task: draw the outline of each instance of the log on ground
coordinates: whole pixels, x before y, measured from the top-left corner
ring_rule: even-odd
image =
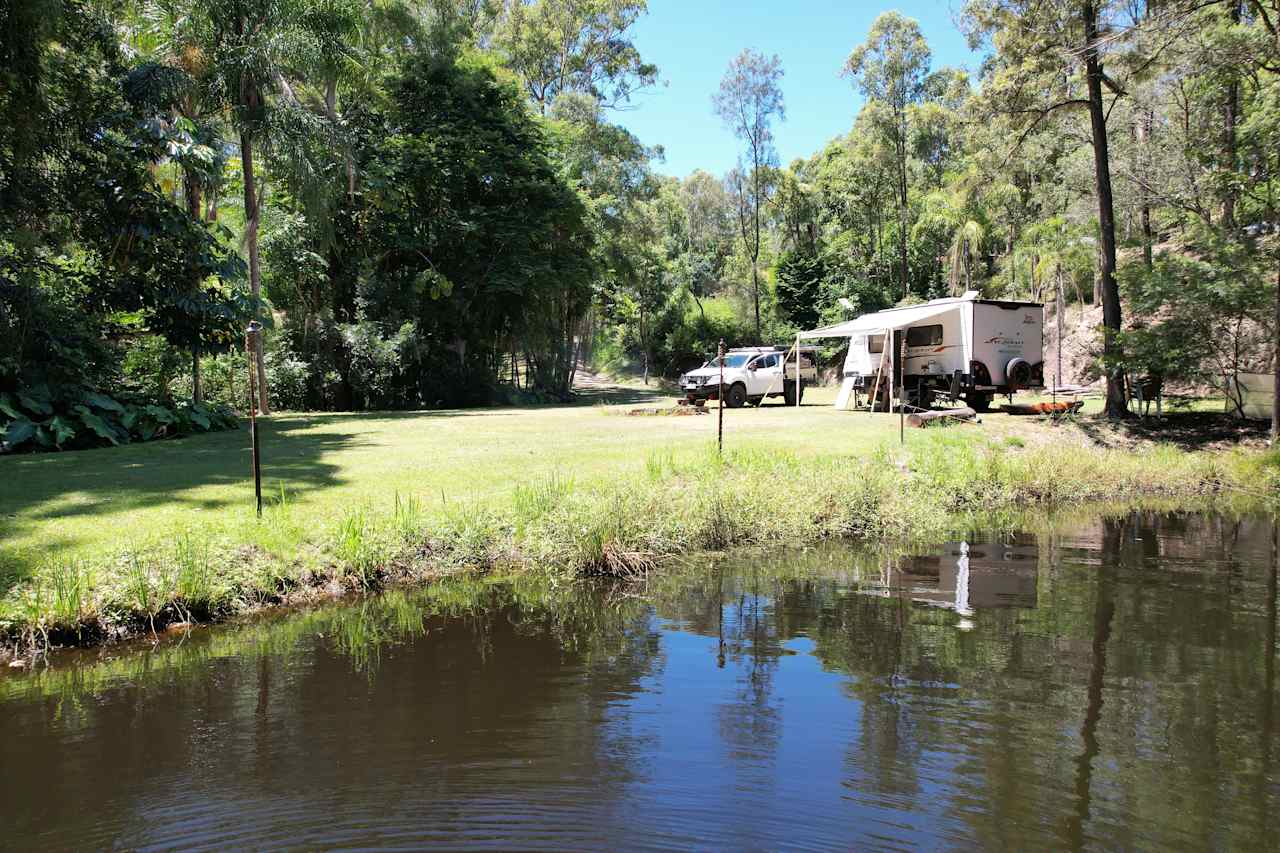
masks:
[[[977,412],[971,408],[960,408],[940,410],[933,410],[909,413],[906,417],[906,425],[915,428],[922,428],[934,423],[946,423],[952,420],[970,420],[976,418]]]

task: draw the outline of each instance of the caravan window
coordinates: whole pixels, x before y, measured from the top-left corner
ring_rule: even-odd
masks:
[[[942,345],[943,339],[943,326],[939,324],[912,327],[907,330],[907,347],[921,347]]]
[[[868,344],[868,352],[876,354],[882,353],[884,348],[884,335],[872,335],[867,338]]]

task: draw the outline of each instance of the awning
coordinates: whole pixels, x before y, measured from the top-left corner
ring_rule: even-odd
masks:
[[[904,328],[933,317],[960,310],[968,301],[953,299],[941,303],[933,302],[864,315],[854,320],[831,326],[799,333],[798,338],[803,339],[850,337]]]

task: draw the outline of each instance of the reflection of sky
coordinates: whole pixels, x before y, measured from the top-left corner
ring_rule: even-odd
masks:
[[[731,655],[724,669],[717,668],[718,638],[681,632],[667,624],[661,635],[664,667],[641,681],[639,691],[611,712],[611,727],[623,727],[628,737],[653,742],[656,758],[643,761],[643,769],[615,804],[627,824],[647,827],[637,843],[735,849],[844,847],[894,837],[901,847],[937,834],[947,822],[945,798],[938,798],[956,756],[926,754],[934,779],[917,795],[907,799],[870,793],[850,774],[849,751],[862,735],[862,704],[845,689],[850,677],[824,668],[811,638],[803,637],[785,641],[770,677],[768,709],[776,728],[763,743],[725,742],[722,717],[729,708],[736,720],[759,709],[742,709],[743,684],[750,681],[751,657]],[[650,826],[642,816],[662,813],[663,822]]]

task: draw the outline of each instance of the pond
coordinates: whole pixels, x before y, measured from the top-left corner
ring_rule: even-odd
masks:
[[[154,648],[71,654],[42,672],[0,677],[0,847],[42,849],[404,848],[493,849],[716,848],[1259,848],[1269,845],[1280,811],[1274,750],[1277,578],[1275,524],[1271,519],[1139,513],[1054,525],[1035,535],[975,536],[909,554],[838,548],[720,558],[666,571],[643,590],[585,583],[460,581],[165,639]]]

